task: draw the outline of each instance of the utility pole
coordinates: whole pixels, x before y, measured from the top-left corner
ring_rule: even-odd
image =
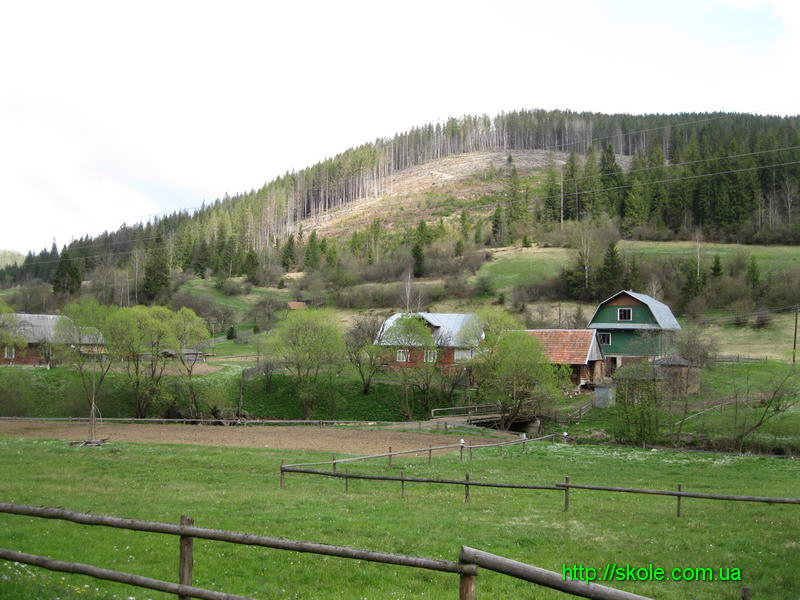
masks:
[[[793,354],[792,363],[794,367],[796,360],[797,337],[798,321],[798,306],[796,303],[795,310],[795,318],[794,331],[793,350]]]
[[[563,166],[561,171],[560,186],[560,226],[563,230],[564,212],[564,201],[563,182],[563,178],[564,176],[563,171]]]

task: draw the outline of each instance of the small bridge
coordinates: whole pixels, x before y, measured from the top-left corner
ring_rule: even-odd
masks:
[[[431,420],[447,420],[448,424],[460,424],[484,426],[492,426],[500,422],[504,414],[502,410],[495,404],[483,404],[431,409]],[[569,424],[583,417],[592,407],[592,401],[590,400],[583,405],[565,415],[555,417],[556,422],[564,422]],[[512,425],[531,423],[540,417],[524,411],[524,409],[532,406],[532,403],[527,403],[522,406],[521,414],[512,421]]]

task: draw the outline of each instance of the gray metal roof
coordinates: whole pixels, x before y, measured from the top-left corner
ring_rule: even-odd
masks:
[[[95,327],[67,327],[73,322],[63,315],[49,315],[18,313],[12,316],[16,321],[15,326],[16,332],[25,338],[28,344],[61,343],[102,344],[104,340],[102,335]],[[58,323],[66,323],[59,328]],[[7,322],[12,320],[4,317]]]
[[[611,296],[599,304],[592,318],[588,327],[596,329],[647,329],[680,330],[681,327],[671,310],[667,305],[647,295],[627,290],[623,290]],[[648,306],[653,316],[658,324],[658,327],[652,325],[627,323],[623,324],[609,323],[591,323],[600,307],[621,294],[627,294]]]
[[[476,316],[470,313],[465,314],[455,313],[437,313],[417,312],[415,313],[395,313],[384,322],[377,339],[376,343],[384,345],[394,345],[388,340],[382,339],[384,335],[394,324],[400,318],[406,315],[420,317],[430,324],[434,329],[432,333],[437,347],[470,347],[477,344],[469,344],[464,338],[468,337],[469,327],[464,327],[471,322],[475,322]]]

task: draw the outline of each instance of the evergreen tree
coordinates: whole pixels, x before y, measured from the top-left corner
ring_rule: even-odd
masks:
[[[151,301],[168,292],[170,283],[169,274],[168,259],[164,245],[163,237],[159,234],[156,238],[153,246],[149,253],[144,267],[143,292],[146,299]]]
[[[260,266],[260,262],[256,253],[252,248],[247,253],[243,261],[242,269],[250,282],[254,284],[258,282]]]
[[[336,245],[334,243],[330,243],[326,245],[325,253],[326,265],[329,268],[333,268],[337,266],[339,261],[338,258],[338,253]]]
[[[204,238],[198,246],[196,255],[193,262],[193,271],[202,278],[206,278],[206,272],[211,266],[211,252],[208,244]]]
[[[582,219],[589,218],[596,218],[606,210],[605,199],[600,197],[600,190],[602,186],[600,175],[601,175],[593,147],[591,147],[585,158],[583,170],[579,185],[581,200],[580,204],[582,213],[578,216]]]
[[[751,256],[747,270],[747,280],[752,293],[756,296],[760,294],[761,284],[761,280],[760,271],[756,262],[755,256]]]
[[[611,243],[607,248],[604,257],[602,266],[598,274],[597,287],[600,297],[606,298],[618,291],[623,287],[624,266],[621,258],[616,248],[616,243]]]
[[[548,155],[548,161],[544,175],[544,181],[543,192],[544,198],[542,210],[542,219],[546,221],[555,222],[559,222],[561,217],[561,188],[560,175],[556,167],[553,152]]]
[[[723,274],[723,269],[719,255],[715,255],[714,258],[711,269],[711,275],[714,279],[718,279]]]
[[[304,262],[304,270],[307,271],[319,270],[321,263],[321,250],[316,232],[313,230],[309,238],[305,253]]]
[[[73,295],[79,292],[82,278],[78,260],[65,247],[62,251],[52,282],[54,293],[59,293]]]
[[[507,234],[507,228],[505,216],[502,206],[497,205],[492,217],[492,243],[496,246],[502,246],[506,242]]]
[[[416,242],[412,248],[413,270],[414,277],[423,277],[425,274],[425,258],[423,246],[420,242]]]
[[[290,234],[287,239],[281,250],[281,264],[284,270],[288,271],[292,270],[295,264],[295,250],[294,235]]]
[[[625,183],[622,170],[617,163],[612,145],[608,144],[601,155],[600,164],[600,182],[603,190],[601,200],[610,214],[621,214],[622,208],[622,202],[625,190],[622,187]]]
[[[475,224],[474,243],[477,245],[483,245],[484,241],[483,239],[483,235],[482,231],[483,221],[479,219]]]
[[[462,210],[460,217],[460,223],[461,235],[463,239],[467,239],[469,235],[470,227],[467,212]]]

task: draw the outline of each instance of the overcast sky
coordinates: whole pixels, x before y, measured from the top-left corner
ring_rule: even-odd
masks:
[[[534,2],[499,1],[311,2],[40,1],[0,3],[0,247],[25,252],[118,226],[255,187],[288,170],[300,169],[352,146],[419,125],[467,113],[493,113],[520,108],[558,108],[612,112],[736,111],[776,114],[800,114],[800,78],[796,75],[800,48],[800,2],[789,0],[604,1]]]

